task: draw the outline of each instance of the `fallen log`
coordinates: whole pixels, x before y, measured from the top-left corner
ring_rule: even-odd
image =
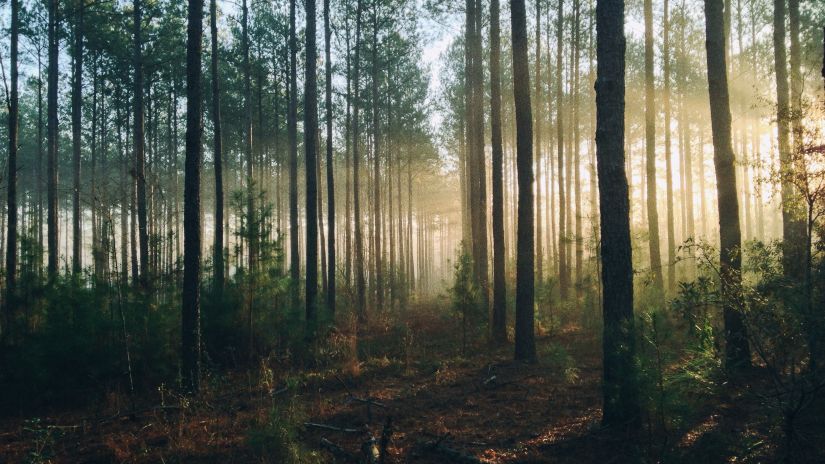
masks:
[[[359,429],[351,428],[345,428],[324,424],[307,422],[303,424],[307,428],[311,428],[330,431],[345,433],[362,434],[366,432],[366,428],[357,428]]]

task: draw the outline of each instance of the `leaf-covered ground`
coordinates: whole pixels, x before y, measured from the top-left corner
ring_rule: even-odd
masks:
[[[403,323],[375,322],[360,335],[358,362],[353,357],[354,338],[333,330],[321,369],[289,368],[284,356],[270,356],[256,368],[208,375],[202,397],[193,400],[180,397],[163,388],[134,400],[113,394],[106,400],[78,411],[46,412],[38,418],[6,418],[0,425],[0,462],[109,463],[203,462],[212,463],[278,462],[344,462],[364,457],[363,447],[373,439],[377,450],[386,442],[385,462],[410,463],[479,462],[499,463],[534,462],[588,463],[659,462],[763,462],[775,453],[762,411],[734,386],[725,397],[709,401],[678,429],[668,430],[648,426],[658,419],[646,415],[642,434],[633,441],[601,429],[600,344],[593,331],[570,325],[540,335],[538,342],[539,363],[529,364],[511,361],[511,348],[473,344],[462,350],[455,321],[430,311],[404,318]]]

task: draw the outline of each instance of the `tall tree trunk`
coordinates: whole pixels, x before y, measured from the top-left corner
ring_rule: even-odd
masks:
[[[733,149],[731,139],[731,120],[724,46],[725,42],[724,27],[722,16],[722,0],[705,0],[706,43],[708,78],[715,167],[717,182],[720,243],[720,262],[722,282],[722,290],[725,300],[723,305],[726,341],[726,360],[729,366],[748,366],[750,362],[750,354],[745,326],[736,304],[741,283],[741,240]]]
[[[644,43],[645,53],[645,138],[646,160],[646,191],[650,262],[654,288],[660,291],[663,289],[663,279],[661,267],[656,179],[656,148],[655,125],[656,116],[655,99],[653,39],[652,0],[644,0],[644,11],[645,33]]]
[[[297,51],[296,24],[296,0],[290,0],[289,7],[289,65],[290,69],[289,90],[288,127],[289,159],[289,206],[290,228],[290,279],[291,301],[292,310],[298,313],[300,300],[299,294],[300,274],[299,239],[298,234],[298,212],[297,159]]]
[[[187,115],[184,201],[184,278],[182,296],[182,375],[184,388],[191,392],[199,391],[200,365],[200,289],[201,259],[200,176],[202,157],[202,97],[201,80],[203,17],[204,0],[189,0],[188,13],[186,66],[187,72]]]
[[[362,0],[357,0],[356,15],[356,33],[354,59],[353,100],[353,184],[354,239],[356,286],[356,310],[359,322],[366,322],[366,299],[364,259],[364,250],[360,201],[360,125],[359,114],[360,104],[359,100],[360,94],[360,59],[361,37]]]
[[[536,172],[535,176],[536,180],[535,211],[536,219],[535,234],[536,264],[536,281],[542,286],[544,281],[543,270],[543,264],[542,211],[542,148],[543,104],[541,88],[542,83],[541,70],[541,19],[542,15],[541,6],[541,0],[536,0],[535,53],[535,80],[533,97],[535,104],[530,106],[534,113],[535,159]]]
[[[372,103],[372,126],[373,138],[372,142],[373,162],[373,228],[374,232],[373,236],[375,251],[374,255],[375,267],[375,276],[374,281],[377,310],[383,310],[383,299],[385,294],[383,263],[384,257],[382,249],[382,241],[381,200],[380,163],[381,154],[380,149],[381,136],[379,116],[378,117],[379,106],[378,83],[379,77],[378,54],[378,30],[379,26],[377,12],[378,4],[376,1],[373,5],[372,18],[372,56],[371,79]]]
[[[573,35],[572,86],[571,96],[573,101],[572,116],[573,142],[573,158],[575,206],[575,223],[574,228],[576,277],[575,282],[575,292],[577,300],[582,298],[583,294],[584,269],[583,264],[582,207],[581,170],[581,150],[580,145],[581,139],[579,115],[580,111],[579,85],[580,77],[580,49],[581,45],[580,32],[580,0],[574,0]]]
[[[567,300],[570,283],[570,279],[567,253],[566,202],[566,197],[564,165],[564,134],[563,71],[563,27],[564,0],[558,0],[557,28],[556,83],[556,119],[557,131],[556,135],[557,151],[558,207],[559,212],[558,237],[559,283],[561,301]]]
[[[72,222],[73,241],[72,270],[73,274],[79,274],[82,266],[82,238],[80,192],[81,162],[82,98],[83,57],[84,23],[84,0],[75,0],[75,9],[76,21],[74,30],[72,85],[71,108],[72,130],[72,161],[73,173],[72,206],[73,213]]]
[[[316,7],[315,0],[306,0],[305,4],[306,12],[306,48],[304,110],[304,136],[306,175],[306,309],[307,336],[309,340],[313,339],[317,321],[318,263],[318,190],[316,165],[317,161],[317,139],[318,123],[316,62],[317,58],[316,39]]]
[[[134,0],[133,25],[133,41],[134,91],[133,95],[134,101],[134,126],[133,135],[134,141],[135,171],[137,186],[137,208],[140,273],[139,281],[144,290],[149,286],[149,252],[147,218],[147,200],[145,166],[144,102],[143,97],[144,88],[142,53],[142,19],[141,0]]]
[[[635,342],[633,312],[633,278],[630,233],[628,184],[625,169],[624,137],[625,97],[625,69],[624,0],[597,0],[596,12],[597,50],[596,108],[597,112],[596,144],[601,222],[601,245],[604,325],[603,334],[603,425],[637,429],[641,421],[635,359]]]
[[[675,245],[674,205],[673,186],[671,139],[671,87],[670,36],[669,0],[664,0],[663,13],[663,69],[664,91],[663,95],[664,113],[664,126],[666,173],[667,228],[668,258],[668,271],[667,290],[672,293],[675,289],[675,266],[676,262]]]
[[[58,91],[58,74],[59,40],[58,36],[59,18],[58,0],[49,0],[48,23],[48,79],[47,102],[47,174],[48,180],[47,197],[48,211],[47,215],[48,259],[48,275],[51,283],[57,277],[58,269],[58,201],[57,197],[58,179],[58,105],[57,99]]]
[[[255,270],[257,265],[258,233],[258,219],[255,212],[254,197],[253,157],[254,159],[253,146],[252,107],[251,84],[251,73],[249,51],[250,46],[249,41],[248,0],[242,0],[242,40],[244,84],[244,147],[246,158],[246,174],[247,200],[246,198],[248,244],[247,248],[248,256],[248,267],[251,272]]]
[[[8,212],[6,258],[6,324],[4,328],[3,335],[7,333],[13,321],[16,309],[17,248],[18,225],[17,184],[18,125],[18,54],[19,22],[19,0],[11,0],[10,73],[11,87],[9,91],[8,106],[9,147],[8,160]]]
[[[786,9],[785,0],[774,0],[773,32],[774,62],[776,81],[777,104],[778,146],[780,161],[780,170],[786,172],[793,169],[790,159],[791,155],[789,132],[792,117],[789,99],[787,58],[785,41],[786,37],[785,23],[786,19]],[[804,275],[803,268],[805,226],[799,211],[794,187],[789,181],[787,176],[783,174],[781,184],[781,192],[783,235],[783,267],[786,277],[795,281],[801,281]]]
[[[501,109],[501,85],[500,56],[501,52],[499,19],[500,15],[499,0],[490,0],[490,70],[491,112],[492,184],[492,223],[493,245],[493,290],[491,334],[493,340],[500,343],[506,342],[507,338],[506,313],[506,277],[505,262],[506,258],[503,211],[503,161]]]
[[[215,228],[213,248],[214,279],[213,286],[218,295],[222,294],[225,280],[224,249],[224,210],[222,138],[220,87],[218,70],[219,60],[218,33],[217,24],[217,0],[210,0],[211,63],[210,61],[212,104],[213,139],[214,176],[215,180],[215,215],[214,224]]]
[[[517,141],[518,199],[518,229],[516,269],[515,359],[526,360],[535,360],[536,356],[534,328],[534,246],[533,155],[533,128],[529,87],[530,82],[527,51],[528,47],[525,0],[510,0],[513,53],[513,83],[515,106]]]
[[[325,92],[326,126],[326,174],[328,199],[327,200],[327,212],[328,242],[327,246],[328,260],[327,291],[326,297],[328,310],[330,315],[335,315],[336,289],[336,252],[335,235],[336,231],[335,222],[335,187],[334,183],[333,142],[332,90],[331,41],[330,10],[330,0],[324,0],[323,12],[324,17],[325,63]]]

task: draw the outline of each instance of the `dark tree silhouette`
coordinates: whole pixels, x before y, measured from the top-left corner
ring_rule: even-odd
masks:
[[[17,271],[17,247],[18,223],[17,198],[18,170],[17,166],[18,144],[18,110],[19,106],[18,89],[18,44],[20,23],[19,16],[20,5],[18,0],[11,0],[10,61],[10,88],[7,102],[9,135],[7,208],[8,222],[6,256],[6,293],[7,329],[14,315],[15,307],[15,295]]]
[[[317,58],[316,39],[316,7],[315,0],[306,0],[305,6],[306,12],[306,28],[305,37],[306,49],[304,109],[304,139],[306,174],[306,292],[305,300],[306,310],[307,338],[313,339],[317,321],[318,263],[318,220],[317,149],[318,140],[317,136],[318,126],[316,62]]]
[[[726,349],[726,360],[729,366],[746,366],[750,364],[750,354],[745,326],[741,315],[735,307],[741,283],[741,236],[733,150],[731,138],[731,119],[725,55],[724,49],[725,45],[724,24],[722,18],[722,0],[704,0],[706,33],[707,70],[715,167],[717,183],[720,243],[720,261],[722,289],[727,301],[723,308],[724,314]]]
[[[223,290],[225,279],[224,270],[225,270],[223,249],[224,239],[224,203],[223,180],[223,159],[221,113],[220,86],[218,71],[219,61],[219,56],[216,0],[210,0],[211,63],[210,61],[212,104],[213,142],[214,174],[215,180],[215,229],[213,250],[214,280],[214,288],[220,296]]]
[[[58,0],[49,0],[48,7],[48,62],[47,117],[47,234],[48,262],[47,266],[49,279],[53,281],[57,276],[58,268],[58,203],[57,199],[58,179],[58,109],[57,105],[59,62],[59,39],[58,35],[59,23],[59,17]]]
[[[596,149],[601,221],[600,225],[603,297],[603,425],[637,428],[640,422],[640,412],[636,378],[633,308],[633,276],[631,252],[628,187],[625,169],[624,139],[625,89],[625,69],[624,0],[597,0],[596,11],[597,49],[596,108]]]
[[[292,309],[297,312],[299,308],[299,300],[300,264],[298,230],[298,185],[297,172],[298,168],[297,155],[297,55],[298,49],[296,33],[296,0],[290,0],[289,7],[289,67],[290,71],[289,86],[289,101],[287,122],[289,151],[289,207],[290,237],[290,257],[291,301]]]
[[[133,53],[134,91],[133,95],[134,105],[134,123],[133,136],[135,164],[135,175],[137,183],[137,208],[140,273],[139,282],[144,289],[148,287],[149,281],[149,241],[148,232],[145,164],[144,104],[143,89],[144,84],[142,50],[142,15],[141,0],[134,0],[133,9]]]
[[[324,16],[325,64],[325,101],[326,123],[326,169],[327,191],[328,198],[327,203],[327,225],[328,229],[327,236],[328,243],[327,248],[328,258],[327,293],[326,298],[328,310],[331,315],[335,314],[336,291],[336,247],[335,238],[336,234],[335,221],[335,195],[333,153],[333,123],[332,90],[331,36],[330,13],[330,0],[324,0],[323,12]]]
[[[182,354],[182,376],[184,388],[193,393],[199,391],[200,365],[200,294],[201,256],[200,180],[203,149],[201,143],[203,129],[202,124],[202,92],[201,81],[203,18],[204,0],[190,0],[188,4],[188,15],[186,61],[187,100],[185,173],[184,200],[184,272],[182,296],[181,350]]]
[[[505,262],[506,258],[503,211],[503,161],[501,107],[501,76],[500,63],[501,59],[500,28],[499,24],[500,18],[499,0],[490,0],[490,68],[491,116],[492,180],[492,223],[493,245],[493,292],[491,334],[494,341],[503,343],[507,341],[506,312],[506,285]]]
[[[533,153],[533,133],[530,94],[530,82],[527,51],[528,47],[525,0],[510,0],[513,53],[513,82],[516,117],[516,145],[518,189],[516,283],[515,350],[515,359],[533,361],[536,357],[534,326],[534,250]]]

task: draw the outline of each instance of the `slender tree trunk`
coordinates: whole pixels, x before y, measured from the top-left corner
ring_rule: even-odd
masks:
[[[513,82],[515,105],[517,140],[518,194],[518,229],[516,271],[516,302],[515,359],[533,361],[536,357],[534,330],[534,260],[533,167],[533,133],[529,84],[530,85],[527,50],[528,44],[525,4],[524,0],[510,0],[513,53]]]
[[[200,365],[200,290],[201,258],[200,175],[202,159],[202,98],[201,79],[203,18],[204,0],[189,0],[188,9],[187,44],[187,115],[184,208],[184,274],[182,308],[182,374],[184,387],[190,392],[199,391]]]
[[[656,179],[656,148],[655,125],[656,116],[655,99],[653,39],[652,0],[644,0],[645,37],[644,41],[645,55],[645,137],[646,159],[646,191],[650,262],[654,288],[660,291],[663,289],[663,281],[661,265]]]
[[[786,15],[786,9],[785,0],[774,0],[773,32],[774,62],[776,81],[777,103],[778,145],[780,160],[780,170],[786,172],[792,169],[789,135],[790,125],[792,118],[791,108],[789,104],[788,73],[786,47],[786,31],[785,27]],[[804,277],[802,265],[804,261],[804,223],[801,218],[794,187],[787,179],[788,176],[782,176],[781,193],[783,233],[783,267],[786,277],[795,281],[801,281]]]
[[[558,207],[559,213],[558,242],[559,280],[560,296],[562,301],[567,300],[570,283],[570,278],[567,254],[566,197],[564,166],[564,121],[563,84],[562,64],[563,60],[563,26],[564,0],[558,0],[557,30],[556,83],[556,121],[557,131],[556,135],[557,151]]]
[[[625,169],[624,135],[625,97],[625,69],[624,0],[597,0],[596,13],[597,47],[597,79],[595,84],[597,117],[596,137],[601,223],[601,245],[604,325],[603,334],[603,424],[607,426],[624,427],[633,430],[640,426],[640,409],[636,378],[633,308],[633,278],[630,233],[628,184]]]
[[[356,32],[354,57],[353,104],[353,193],[355,270],[356,276],[356,310],[359,322],[365,322],[367,317],[366,306],[366,299],[364,259],[364,249],[362,227],[362,219],[360,204],[360,123],[359,116],[360,104],[359,100],[360,94],[360,59],[361,37],[362,0],[357,0],[356,15]]]
[[[667,290],[672,293],[675,289],[675,265],[676,261],[675,248],[674,206],[671,139],[671,94],[670,33],[669,0],[664,0],[663,13],[663,69],[664,91],[663,95],[664,113],[664,126],[666,173],[667,228],[668,258],[668,271]]]
[[[11,0],[10,62],[10,75],[11,87],[9,91],[8,106],[9,147],[8,158],[8,189],[7,193],[8,209],[6,260],[6,322],[3,333],[4,336],[10,330],[16,311],[17,244],[18,226],[17,181],[18,129],[19,125],[18,120],[18,59],[19,13],[20,7],[19,0]]]
[[[327,288],[327,307],[330,315],[335,315],[336,291],[336,250],[335,235],[336,231],[335,222],[335,194],[333,152],[332,84],[331,45],[330,0],[324,0],[324,26],[325,48],[325,92],[326,126],[326,151],[327,208],[328,245],[327,243],[328,263]]]
[[[149,257],[147,219],[147,200],[145,166],[144,102],[143,97],[144,88],[142,54],[142,40],[141,36],[142,24],[142,17],[141,0],[134,0],[133,25],[134,95],[134,128],[133,132],[135,161],[136,163],[135,172],[137,184],[137,208],[140,273],[139,282],[144,289],[148,288],[149,280]]]
[[[214,176],[215,180],[215,217],[214,222],[215,228],[213,248],[214,279],[213,286],[218,295],[222,295],[225,279],[224,269],[225,270],[223,246],[224,240],[224,210],[222,137],[220,90],[220,83],[218,71],[219,61],[219,54],[217,20],[217,0],[210,0],[211,63],[210,61],[212,104],[213,139]]]
[[[729,366],[750,366],[750,354],[745,326],[736,304],[739,299],[741,280],[741,240],[733,149],[731,139],[731,121],[726,66],[724,48],[725,40],[722,16],[722,0],[705,0],[706,40],[708,79],[714,151],[714,160],[717,182],[720,243],[720,261],[722,281],[722,292],[727,302],[723,305],[726,341],[726,359]]]
[[[253,160],[254,156],[253,149],[252,107],[251,84],[251,73],[249,52],[250,46],[249,40],[248,9],[248,0],[242,0],[242,38],[243,60],[244,86],[244,147],[246,158],[246,172],[247,202],[246,207],[247,211],[248,255],[248,266],[250,271],[254,271],[257,265],[258,233],[258,219],[255,212],[255,199],[253,169]]]
[[[501,85],[500,56],[501,52],[499,19],[500,15],[499,0],[490,0],[490,68],[491,114],[492,182],[492,222],[493,244],[493,290],[491,334],[493,340],[500,343],[506,342],[507,338],[506,315],[506,277],[505,262],[506,258],[503,210],[503,157],[501,119]]]
[[[383,263],[384,257],[382,249],[382,238],[381,201],[380,188],[383,183],[379,181],[380,175],[380,150],[381,134],[378,113],[379,105],[378,84],[379,76],[378,53],[378,30],[379,26],[377,12],[378,6],[377,2],[373,4],[372,19],[372,67],[371,71],[372,111],[372,126],[373,138],[372,142],[373,164],[373,236],[375,251],[374,255],[375,267],[375,276],[374,281],[376,301],[376,308],[382,311],[385,291],[383,280]]]
[[[317,323],[318,261],[318,190],[316,165],[317,161],[317,139],[318,123],[316,62],[317,58],[316,39],[316,7],[315,0],[306,0],[305,4],[306,12],[306,48],[304,112],[304,136],[306,175],[306,306],[307,339],[313,339]]]
[[[534,177],[538,180],[535,184],[536,193],[535,202],[536,225],[535,229],[536,269],[536,280],[540,286],[543,285],[544,278],[543,273],[543,264],[542,211],[542,148],[543,104],[541,88],[542,83],[541,70],[541,19],[542,15],[541,6],[541,0],[536,0],[535,53],[535,68],[536,72],[533,97],[535,104],[530,106],[534,113],[535,159],[536,172]]]
[[[297,163],[297,55],[296,20],[296,0],[290,0],[289,7],[289,64],[290,70],[289,91],[288,126],[289,160],[289,205],[290,227],[290,278],[291,302],[292,310],[298,313],[300,300],[299,294],[300,272],[299,240],[298,233],[298,208]]]
[[[57,197],[58,179],[58,119],[57,115],[58,75],[59,40],[58,36],[59,20],[58,0],[49,0],[48,63],[47,118],[47,174],[48,180],[47,197],[48,211],[47,215],[48,259],[48,271],[49,281],[53,282],[58,272],[58,201]]]
[[[72,84],[71,109],[72,127],[72,156],[73,176],[72,203],[73,214],[72,223],[73,238],[72,269],[73,274],[79,274],[82,266],[82,242],[80,192],[81,160],[82,100],[83,53],[84,15],[84,0],[75,0],[75,9],[76,21],[74,29]]]

